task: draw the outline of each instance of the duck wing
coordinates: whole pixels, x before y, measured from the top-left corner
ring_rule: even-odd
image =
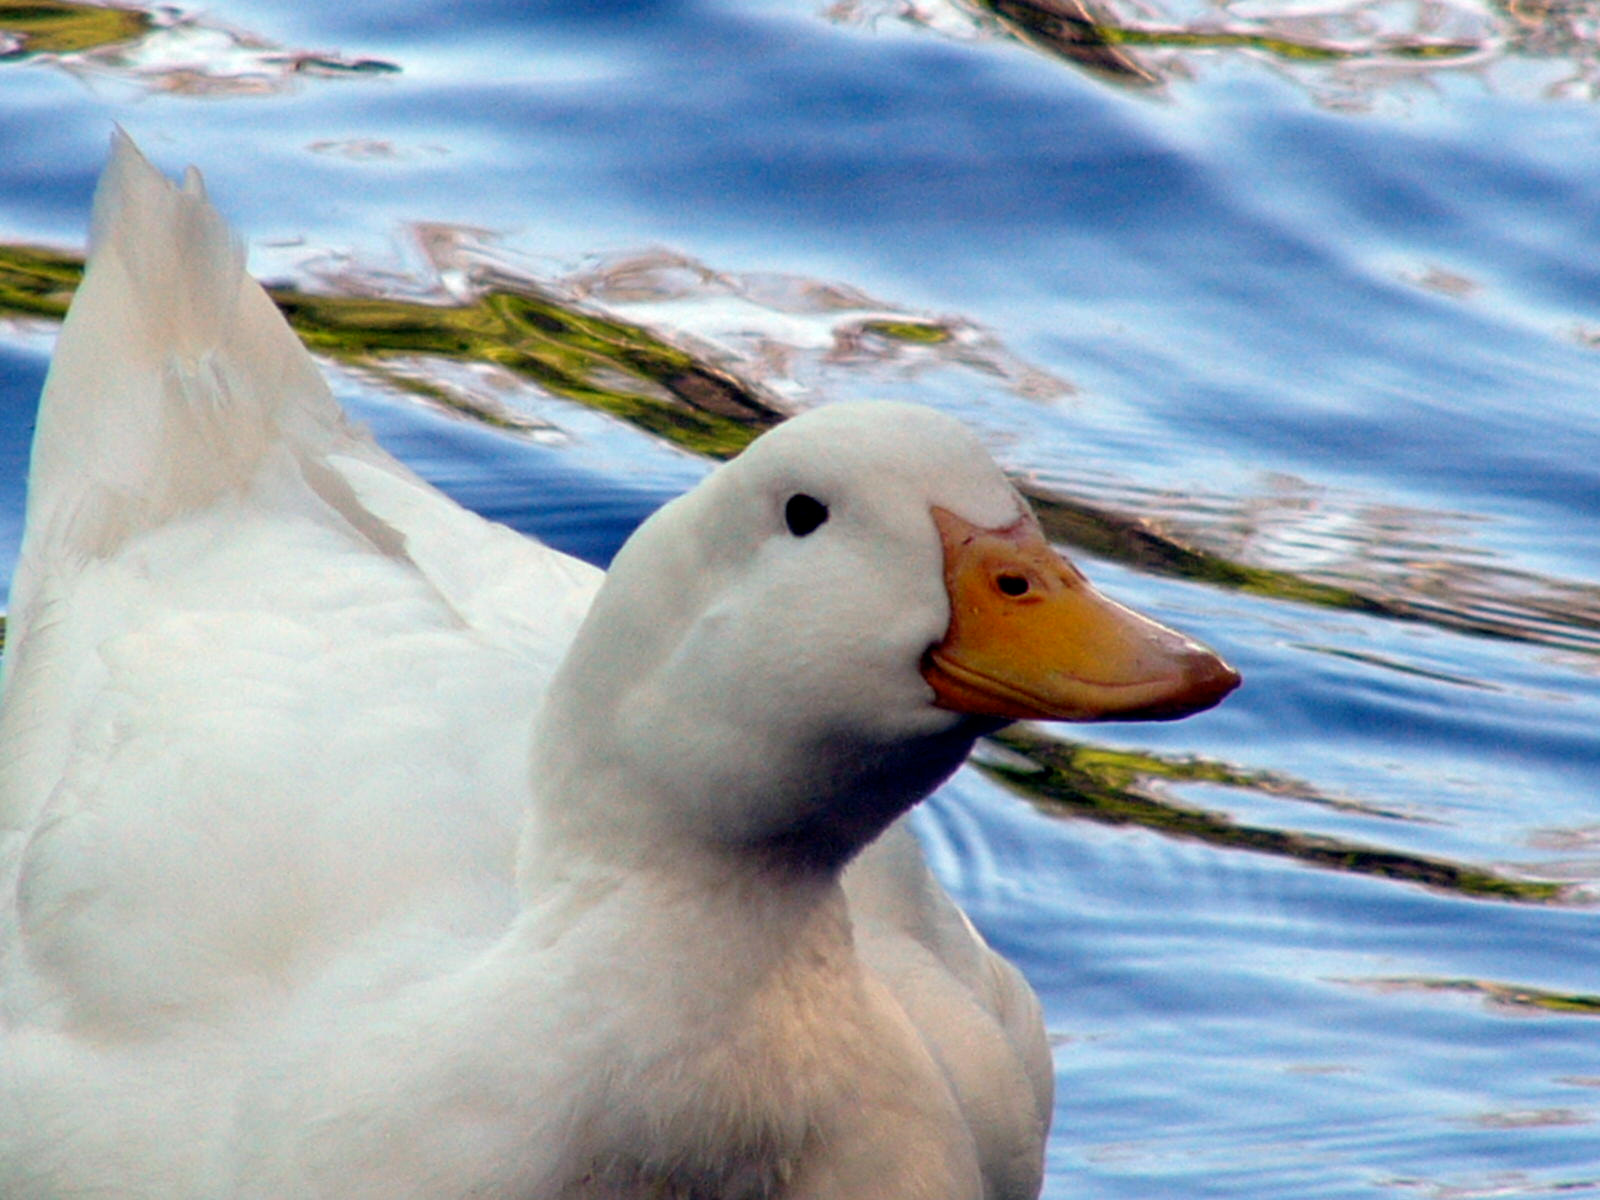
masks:
[[[600,572],[467,512],[411,474],[344,419],[310,357],[243,265],[243,254],[192,171],[181,188],[168,183],[120,133],[96,201],[91,262],[62,332],[38,418],[23,552],[14,587],[0,713],[0,895],[0,988],[13,1019],[103,1033],[255,1007],[332,971],[365,980],[423,973],[499,933],[514,908],[513,862],[526,792],[528,719],[597,587]]]

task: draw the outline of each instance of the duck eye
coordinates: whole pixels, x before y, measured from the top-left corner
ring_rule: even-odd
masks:
[[[791,534],[797,537],[807,536],[827,521],[829,514],[827,506],[811,496],[804,494],[796,494],[787,501],[784,512],[786,525]]]
[[[1013,574],[1002,574],[996,578],[997,587],[1004,594],[1011,597],[1019,597],[1027,593],[1030,587],[1029,582],[1024,576]]]

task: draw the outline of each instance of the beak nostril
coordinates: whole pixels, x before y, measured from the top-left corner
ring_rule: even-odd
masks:
[[[1015,720],[1164,720],[1187,716],[1215,705],[1238,684],[1238,675],[1213,653],[1184,636],[1103,597],[1045,541],[1042,532],[1025,517],[1006,528],[983,530],[938,506],[931,509],[944,555],[944,584],[950,615],[944,636],[923,657],[921,676],[932,689],[935,707],[971,716]]]

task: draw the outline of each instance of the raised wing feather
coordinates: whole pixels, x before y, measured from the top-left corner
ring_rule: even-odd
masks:
[[[0,863],[17,899],[0,932],[6,1007],[108,1032],[261,1003],[339,962],[346,974],[425,971],[428,956],[405,951],[447,932],[462,949],[497,933],[513,908],[512,862],[525,794],[527,719],[596,588],[599,572],[466,512],[409,473],[344,420],[312,362],[264,292],[243,271],[242,256],[192,174],[181,190],[166,182],[120,134],[98,199],[92,264],[62,335],[41,408],[0,711]]]

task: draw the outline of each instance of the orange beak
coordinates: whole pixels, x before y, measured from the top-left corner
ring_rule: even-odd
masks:
[[[937,706],[963,713],[1015,719],[1047,719],[1076,721],[1173,719],[1211,708],[1238,685],[1241,677],[1213,651],[1098,594],[1078,570],[1049,546],[1031,513],[1002,529],[982,529],[937,506],[931,510],[943,544],[945,582],[952,613],[945,637],[926,652],[921,673],[935,692]]]

